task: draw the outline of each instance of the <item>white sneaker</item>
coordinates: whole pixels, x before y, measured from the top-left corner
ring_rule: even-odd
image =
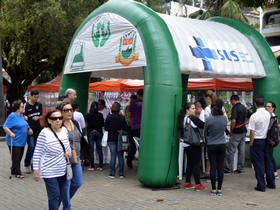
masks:
[[[116,177],[114,176],[109,175],[108,177],[112,179],[114,179]]]
[[[31,174],[32,172],[30,168],[31,167],[25,167],[25,173],[27,174]]]

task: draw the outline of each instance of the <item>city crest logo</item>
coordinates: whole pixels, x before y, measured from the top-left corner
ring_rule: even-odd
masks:
[[[110,25],[110,21],[109,19],[105,17],[100,17],[102,18],[98,18],[94,24],[92,26],[92,32],[91,34],[93,43],[96,48],[99,47],[103,47],[110,37],[111,36]]]
[[[120,40],[119,52],[115,59],[116,63],[120,63],[125,66],[129,66],[133,61],[137,61],[140,55],[135,52],[137,35],[135,30],[131,30],[133,31],[128,32],[121,37]]]

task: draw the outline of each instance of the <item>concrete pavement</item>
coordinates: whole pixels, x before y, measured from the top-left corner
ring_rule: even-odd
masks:
[[[204,191],[196,192],[192,190],[185,190],[183,187],[183,180],[180,184],[182,188],[174,190],[158,190],[154,191],[141,185],[137,179],[137,174],[136,167],[132,169],[125,168],[125,178],[120,180],[117,176],[114,180],[107,177],[109,172],[108,165],[103,172],[95,171],[91,172],[84,170],[84,183],[72,200],[72,209],[76,210],[80,209],[84,210],[91,209],[196,209],[220,209],[224,210],[235,209],[280,209],[280,189],[270,190],[269,188],[265,193],[254,191],[256,182],[252,168],[246,168],[245,173],[241,174],[226,175],[224,180],[223,191],[223,196],[210,196],[210,183],[202,179],[202,182],[208,189]],[[0,142],[0,152],[1,156],[0,167],[0,210],[10,209],[15,210],[29,209],[32,210],[47,209],[47,197],[43,179],[38,182],[34,182],[31,175],[25,174],[25,178],[21,180],[16,178],[9,179],[10,156],[5,142]],[[276,179],[276,184],[279,185],[280,181]]]

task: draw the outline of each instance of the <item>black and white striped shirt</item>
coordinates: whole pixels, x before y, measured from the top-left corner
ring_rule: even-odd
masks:
[[[35,150],[33,156],[33,170],[40,170],[40,178],[48,178],[59,177],[65,175],[66,171],[66,160],[64,156],[64,152],[62,147],[60,143],[51,130],[45,127],[40,133],[37,139]],[[66,151],[71,151],[68,135],[67,129],[64,126],[59,133],[56,133],[58,137],[64,145]]]

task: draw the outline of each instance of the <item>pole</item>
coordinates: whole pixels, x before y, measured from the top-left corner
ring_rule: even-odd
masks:
[[[1,38],[0,41],[0,72],[1,70],[0,77],[0,124],[1,128],[0,128],[1,130],[5,120],[4,111],[4,101],[3,86],[2,68],[2,53],[1,42]]]

